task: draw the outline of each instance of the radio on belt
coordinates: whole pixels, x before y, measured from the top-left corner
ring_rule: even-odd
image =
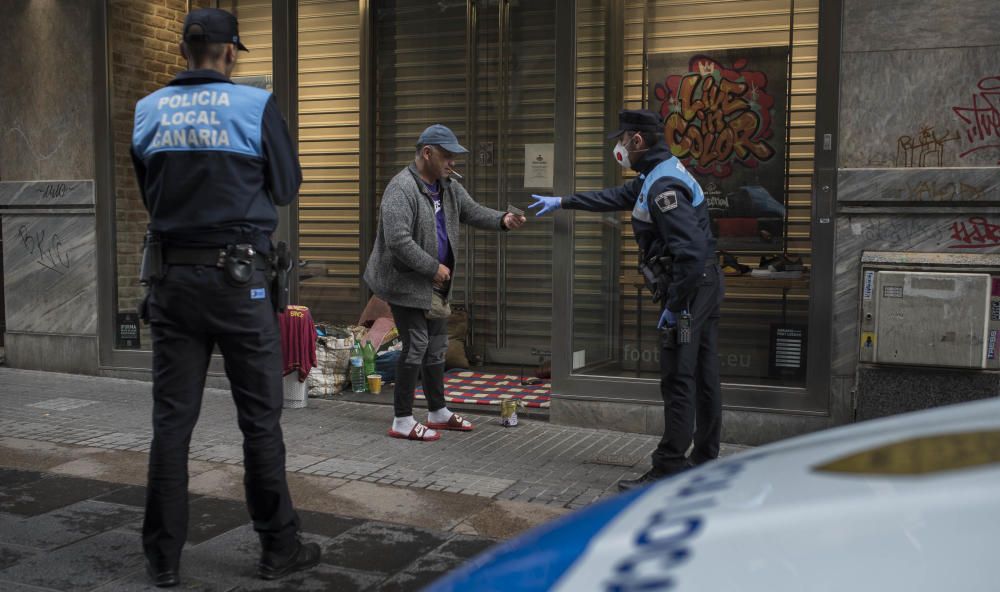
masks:
[[[691,341],[691,315],[685,311],[678,316],[677,327],[677,344],[689,344]]]

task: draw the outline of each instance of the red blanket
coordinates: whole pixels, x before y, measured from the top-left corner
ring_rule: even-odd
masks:
[[[283,375],[287,375],[297,369],[299,382],[305,381],[311,369],[316,366],[316,331],[308,308],[303,306],[291,305],[286,308],[285,312],[279,315],[283,362]]]

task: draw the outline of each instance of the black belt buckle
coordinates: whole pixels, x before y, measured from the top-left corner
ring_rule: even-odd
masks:
[[[246,286],[252,279],[255,267],[256,252],[252,245],[244,243],[231,245],[226,248],[223,266],[227,280],[232,284],[238,287]]]

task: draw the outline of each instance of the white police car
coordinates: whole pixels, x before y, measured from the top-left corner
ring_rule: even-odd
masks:
[[[1000,591],[1000,563],[997,549],[1000,536],[1000,400],[991,399],[852,425],[775,443],[717,461],[638,491],[623,494],[575,512],[489,550],[431,586],[427,591],[518,591],[535,590],[632,592],[657,590],[783,592]]]

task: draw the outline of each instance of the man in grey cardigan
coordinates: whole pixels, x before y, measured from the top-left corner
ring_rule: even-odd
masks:
[[[445,355],[447,350],[447,318],[433,318],[432,300],[448,303],[451,293],[451,278],[456,262],[452,245],[458,245],[461,223],[488,230],[509,230],[521,227],[526,221],[524,216],[497,211],[477,204],[458,182],[452,180],[455,155],[467,153],[451,130],[437,123],[427,128],[418,139],[415,161],[392,179],[384,192],[375,244],[364,275],[365,281],[377,296],[389,303],[403,346],[397,368],[394,396],[395,416],[389,436],[429,442],[440,438],[438,430],[470,431],[474,428],[470,422],[447,409],[444,394]],[[418,376],[422,376],[422,383],[429,411],[426,424],[418,423],[413,416],[413,402]]]

